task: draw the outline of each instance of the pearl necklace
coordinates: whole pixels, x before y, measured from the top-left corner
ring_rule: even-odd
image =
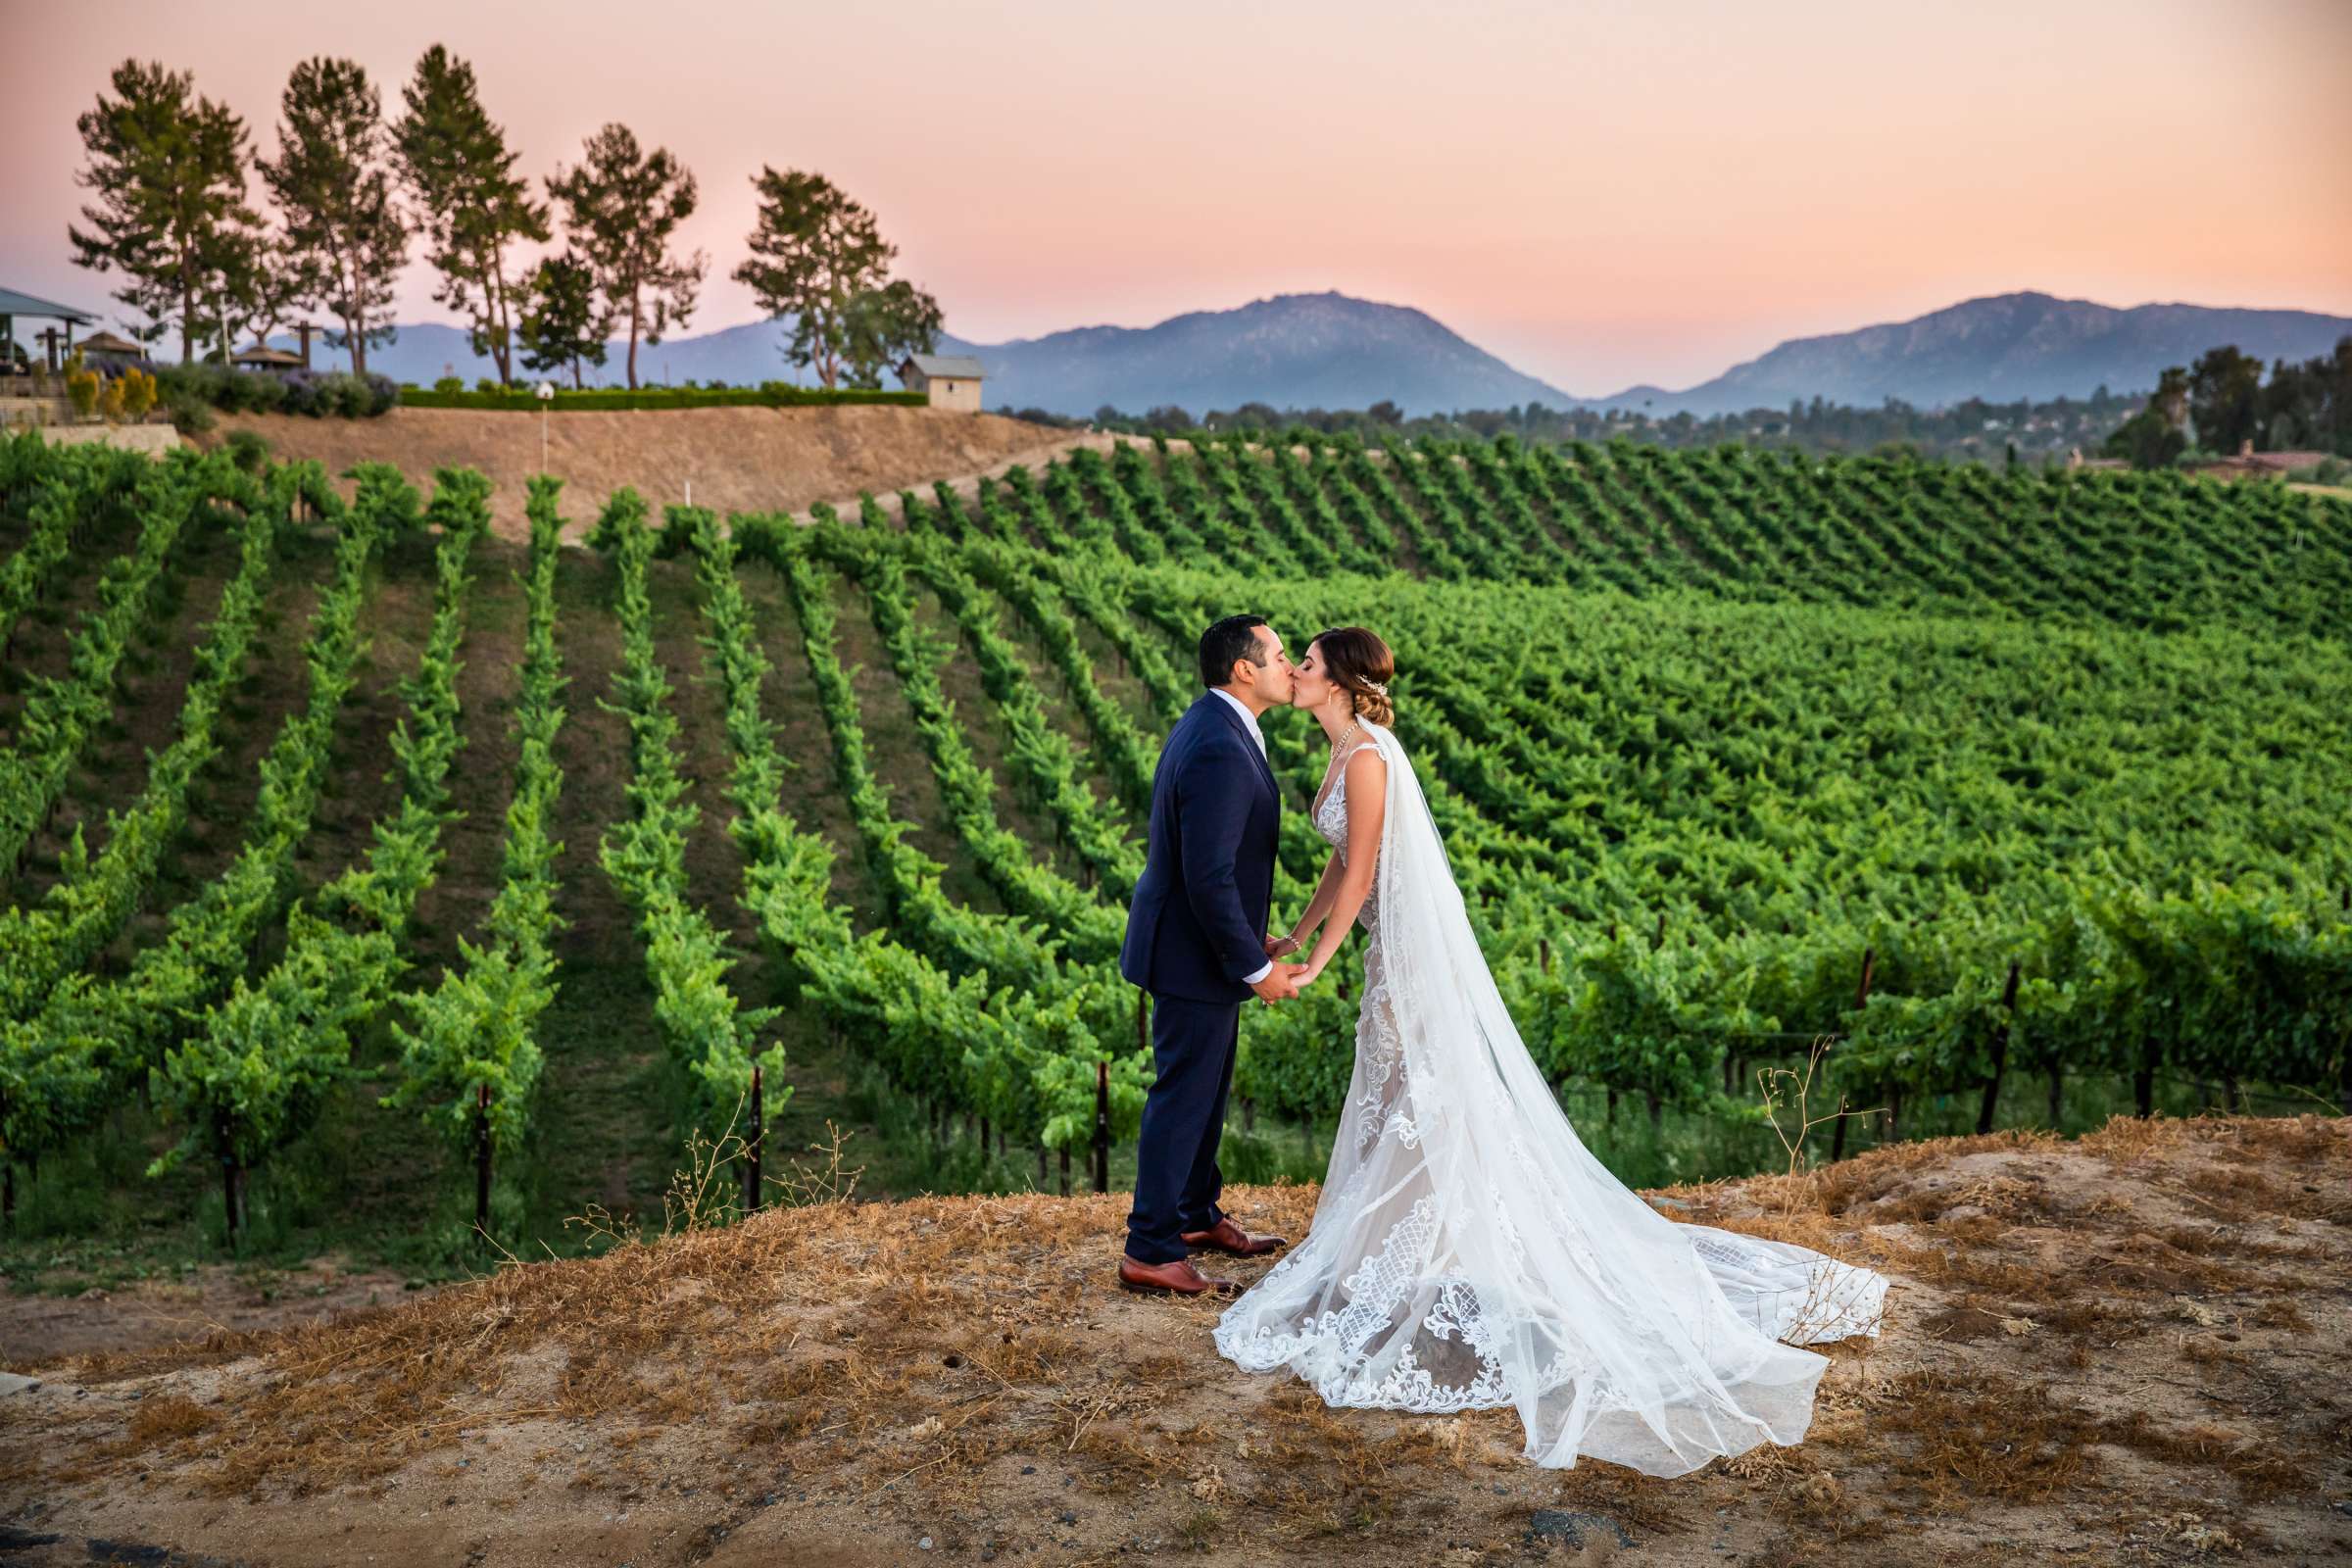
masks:
[[[1352,716],[1349,726],[1333,742],[1327,761],[1327,772],[1331,762],[1338,760],[1341,749],[1357,731],[1359,720]]]

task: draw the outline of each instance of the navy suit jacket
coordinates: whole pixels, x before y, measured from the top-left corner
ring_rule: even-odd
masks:
[[[1271,901],[1281,801],[1274,776],[1240,712],[1214,691],[1202,693],[1171,732],[1155,766],[1145,869],[1134,891],[1120,960],[1124,978],[1154,994],[1206,1003],[1240,1003],[1252,994],[1245,978],[1268,962],[1262,946]]]

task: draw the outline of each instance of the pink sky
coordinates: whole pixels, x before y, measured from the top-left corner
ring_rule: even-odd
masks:
[[[1739,4],[1273,4],[791,5],[437,3],[371,5],[135,3],[12,8],[9,89],[0,103],[0,282],[112,314],[108,281],[73,267],[65,237],[82,153],[73,123],[128,51],[188,71],[272,147],[279,95],[294,63],[322,52],[359,60],[393,105],[419,52],[438,40],[473,62],[489,108],[541,176],[610,119],[680,154],[702,182],[702,207],[684,239],[712,257],[696,332],[755,318],[749,293],[727,279],[756,208],[749,179],[761,164],[821,170],[876,211],[904,272],[940,298],[951,331],[984,342],[1090,323],[1147,325],[1178,312],[1323,288],[1420,307],[1517,367],[1577,394],[1699,381],[1787,338],[1913,316],[1972,296],[2031,287],[2124,306],[2162,300],[2352,313],[2352,5],[2342,0]],[[420,262],[404,288],[401,319],[443,319]]]

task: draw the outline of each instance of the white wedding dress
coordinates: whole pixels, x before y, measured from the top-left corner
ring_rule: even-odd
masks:
[[[1429,1413],[1510,1406],[1520,1413],[1532,1461],[1561,1467],[1589,1455],[1665,1477],[1768,1442],[1790,1446],[1804,1436],[1827,1358],[1798,1345],[1877,1332],[1886,1279],[1798,1247],[1671,1220],[1616,1179],[1581,1143],[1521,1040],[1493,981],[1418,782],[1393,732],[1367,723],[1362,730],[1387,762],[1388,797],[1373,889],[1357,918],[1367,935],[1353,1074],[1310,1233],[1222,1314],[1213,1336],[1218,1351],[1249,1371],[1294,1370],[1331,1404]],[[1345,760],[1314,816],[1322,837],[1346,854]]]

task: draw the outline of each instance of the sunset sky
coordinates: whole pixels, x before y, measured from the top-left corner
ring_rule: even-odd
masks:
[[[437,40],[473,62],[488,107],[541,176],[610,119],[679,154],[700,178],[703,203],[684,239],[710,252],[712,275],[690,332],[752,320],[757,307],[725,274],[742,257],[760,165],[819,170],[874,209],[906,275],[939,297],[951,331],[985,343],[1086,324],[1147,325],[1176,313],[1322,288],[1419,307],[1514,365],[1577,395],[1700,381],[1785,338],[1905,318],[1972,296],[2031,287],[2121,306],[2165,301],[2352,311],[2352,0],[1975,0],[1971,3],[1659,4],[462,4],[132,3],[9,7],[9,85],[0,103],[0,282],[113,315],[112,281],[74,268],[66,239],[82,153],[74,122],[127,52],[186,70],[273,149],[280,91],[300,58],[334,53],[363,63],[393,109],[418,53]],[[399,318],[443,320],[421,260],[413,264]]]

